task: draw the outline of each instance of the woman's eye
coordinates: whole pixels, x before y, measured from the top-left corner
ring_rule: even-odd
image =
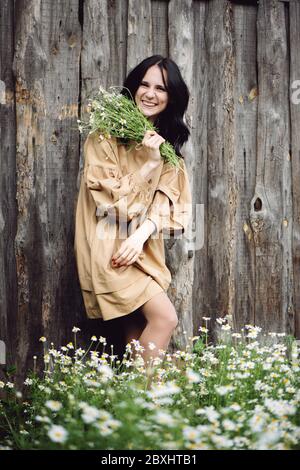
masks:
[[[165,88],[159,86],[156,88],[160,91],[166,91]],[[141,82],[141,86],[146,87],[148,87],[148,84],[142,83]]]

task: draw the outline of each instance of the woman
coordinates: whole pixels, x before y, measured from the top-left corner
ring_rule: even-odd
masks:
[[[176,64],[171,59],[156,55],[144,60],[131,71],[125,81],[122,93],[134,100],[139,109],[160,131],[146,131],[141,145],[114,138],[105,139],[96,132],[89,135],[84,144],[85,162],[77,204],[74,246],[80,283],[88,318],[101,318],[105,321],[123,317],[127,343],[134,339],[140,341],[144,362],[165,352],[178,322],[176,311],[166,292],[171,282],[171,274],[165,264],[164,237],[167,233],[182,234],[187,228],[191,214],[191,192],[185,164],[180,149],[189,136],[189,131],[183,121],[189,98],[189,91]],[[181,163],[180,170],[163,161],[158,148],[166,139],[173,145]],[[136,312],[139,312],[141,322],[136,322]]]

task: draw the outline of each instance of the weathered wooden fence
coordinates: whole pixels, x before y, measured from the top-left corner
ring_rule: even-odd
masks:
[[[291,88],[300,77],[300,6],[298,1],[261,0],[256,2],[181,0],[2,0],[0,4],[0,75],[1,147],[0,174],[0,338],[6,342],[8,365],[16,364],[20,377],[32,363],[32,355],[40,350],[39,336],[44,335],[58,345],[70,338],[72,325],[81,326],[84,335],[118,331],[116,320],[105,322],[86,319],[79,287],[73,250],[75,208],[82,163],[82,142],[77,129],[77,118],[83,114],[86,98],[100,86],[121,85],[127,72],[145,57],[158,53],[173,58],[178,64],[191,91],[191,100],[186,118],[191,127],[191,139],[185,147],[186,161],[193,190],[194,215],[196,204],[204,204],[204,246],[192,252],[186,240],[166,241],[167,263],[174,277],[168,293],[176,305],[180,322],[172,347],[184,346],[186,336],[196,335],[203,316],[214,318],[232,313],[236,329],[249,322],[274,331],[300,333],[300,105],[291,101]]]

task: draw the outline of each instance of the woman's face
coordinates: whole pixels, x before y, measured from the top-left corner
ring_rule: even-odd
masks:
[[[137,106],[140,110],[150,121],[154,122],[155,118],[167,107],[168,101],[168,93],[164,85],[161,73],[161,70],[158,65],[152,65],[147,71],[143,78],[135,95],[135,101]],[[167,84],[167,72],[163,69],[164,78]]]

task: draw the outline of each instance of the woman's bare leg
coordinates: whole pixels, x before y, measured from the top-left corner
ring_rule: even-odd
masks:
[[[141,345],[145,349],[142,354],[143,358],[146,364],[151,358],[159,357],[159,349],[166,351],[173,333],[178,323],[178,319],[175,308],[166,293],[164,292],[158,294],[141,306],[141,310],[148,323],[147,324],[138,340]],[[154,343],[156,348],[152,350],[149,347],[149,342]]]

